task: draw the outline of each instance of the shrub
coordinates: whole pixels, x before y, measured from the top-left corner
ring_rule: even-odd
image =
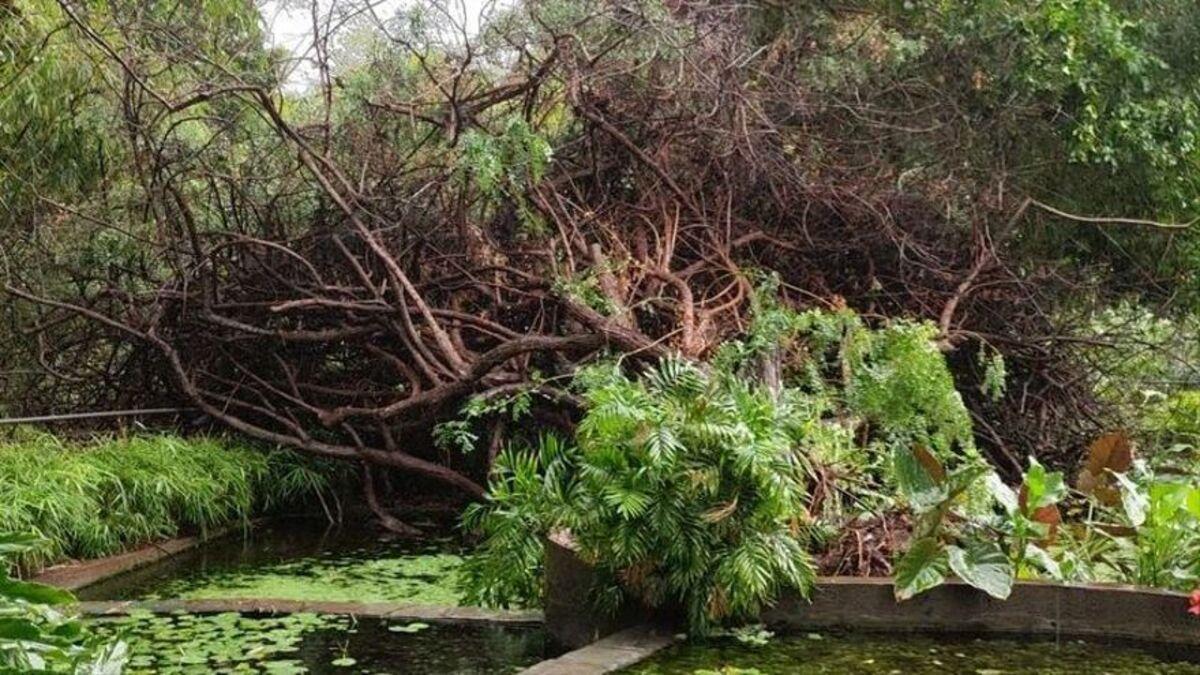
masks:
[[[846,516],[834,490],[823,493],[821,507],[809,502],[808,485],[822,482],[819,467],[831,467],[852,486],[859,509],[891,501],[878,496],[904,479],[899,469],[912,466],[919,452],[955,468],[978,466],[969,418],[927,324],[901,322],[873,331],[851,312],[798,314],[758,300],[755,324],[746,339],[726,344],[707,366],[670,357],[635,379],[615,363],[592,366],[575,377],[587,407],[572,443],[548,436],[533,448],[510,448],[497,458],[488,501],[469,510],[464,524],[484,536],[479,551],[467,565],[468,596],[487,604],[535,603],[540,593],[542,536],[557,528],[571,531],[582,557],[595,566],[601,584],[595,591],[600,608],[612,608],[630,596],[651,606],[680,605],[693,631],[703,633],[719,623],[752,617],[787,588],[806,593],[815,574],[806,547],[815,525],[837,526],[835,520]],[[982,487],[972,480],[963,490]]]
[[[497,508],[481,518],[487,534],[483,560],[516,550],[522,563],[531,558],[528,540],[516,529],[528,523],[543,532],[557,526],[571,529],[583,558],[593,564],[605,582],[596,595],[601,604],[611,608],[629,594],[652,606],[678,602],[686,611],[691,628],[699,633],[726,619],[752,617],[785,588],[807,593],[815,575],[802,537],[806,473],[792,449],[795,412],[787,399],[775,400],[765,388],[753,386],[738,378],[710,374],[683,360],[669,359],[641,379],[629,379],[615,366],[599,366],[582,375],[590,410],[579,427],[574,447],[552,439],[543,440],[535,459],[526,451],[509,451],[501,458],[490,502]],[[471,576],[478,599],[494,600],[510,597],[482,573]],[[525,575],[514,586],[511,596],[528,595],[532,587]]]

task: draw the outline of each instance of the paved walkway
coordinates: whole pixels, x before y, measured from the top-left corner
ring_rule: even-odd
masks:
[[[666,629],[643,624],[616,633],[580,649],[575,650],[557,658],[541,662],[521,672],[520,675],[600,675],[613,672],[637,663],[674,643],[676,639],[675,635]]]

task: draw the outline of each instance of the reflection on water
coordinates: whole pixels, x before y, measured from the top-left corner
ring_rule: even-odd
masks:
[[[541,629],[484,625],[429,625],[424,623],[353,619],[343,616],[300,614],[277,616],[255,616],[228,613],[213,615],[180,614],[163,616],[134,615],[120,619],[95,619],[92,624],[104,635],[122,634],[130,647],[130,663],[125,673],[133,675],[156,673],[303,673],[484,674],[516,672],[543,659],[545,641]]]
[[[776,638],[758,647],[728,639],[704,644],[678,644],[646,662],[621,672],[633,675],[795,675],[855,673],[865,675],[945,675],[949,673],[975,675],[1200,675],[1200,665],[1185,660],[1187,653],[1151,653],[1138,648],[1101,645],[1072,641],[1059,644],[1034,640],[978,640],[941,636],[852,634],[844,635],[812,635]]]

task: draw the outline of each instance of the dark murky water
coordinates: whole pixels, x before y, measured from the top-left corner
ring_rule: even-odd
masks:
[[[1191,655],[1147,652],[1135,647],[1121,647],[1070,641],[1058,644],[1033,640],[979,640],[911,635],[836,635],[816,634],[773,638],[763,645],[747,645],[731,639],[702,644],[683,644],[672,647],[648,661],[621,672],[632,675],[804,675],[852,673],[866,675],[943,675],[952,674],[981,675],[1200,675],[1200,665],[1183,659]]]
[[[516,672],[549,656],[543,631],[535,627],[484,625],[441,625],[407,621],[359,620],[344,616],[309,614],[258,616],[233,613],[209,615],[136,613],[119,619],[95,619],[91,622],[105,635],[122,635],[130,647],[129,673],[310,673],[483,674]],[[366,526],[331,528],[318,520],[279,520],[248,533],[229,536],[157,564],[85,588],[78,594],[85,600],[148,599],[224,599],[247,598],[350,602],[396,602],[435,605],[459,605],[457,578],[463,547],[454,538],[421,542],[391,538]]]
[[[94,627],[108,635],[122,635],[130,647],[129,675],[160,673],[299,673],[486,674],[514,673],[543,659],[546,645],[542,629],[477,625],[431,625],[407,621],[353,620],[347,617],[298,614],[283,616],[251,616],[233,613],[212,615],[136,615],[120,619],[93,620]]]

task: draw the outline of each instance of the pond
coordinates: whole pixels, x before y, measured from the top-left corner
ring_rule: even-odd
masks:
[[[1199,664],[1181,660],[1181,655],[1155,654],[1133,647],[1119,647],[1072,641],[1058,643],[1033,640],[982,640],[941,636],[850,634],[839,635],[813,634],[773,638],[759,646],[730,639],[676,645],[640,664],[621,672],[629,675],[794,675],[855,673],[865,675],[944,675],[948,674],[991,675],[1155,675],[1200,675]]]
[[[135,614],[117,619],[95,619],[91,624],[104,636],[122,635],[130,647],[129,675],[160,673],[314,673],[493,674],[514,673],[545,658],[545,634],[538,628],[479,625],[432,625],[411,621],[355,620],[345,616],[303,614],[256,616],[231,613],[208,615],[185,614],[161,615]]]
[[[229,599],[245,598],[345,602],[390,602],[450,606],[463,604],[456,580],[464,549],[458,540],[451,538],[417,541],[389,537],[364,526],[329,527],[326,522],[306,519],[282,519],[242,534],[230,535],[151,566],[86,587],[77,594],[84,600]]]
[[[305,613],[273,615],[176,613],[162,616],[136,610],[126,617],[93,619],[89,622],[104,636],[121,635],[130,647],[130,673],[461,673],[468,674],[513,673],[552,655],[541,627],[485,624],[441,625],[409,620],[359,619],[342,615]],[[465,548],[454,538],[417,541],[394,538],[363,525],[330,528],[324,521],[282,518],[246,533],[228,536],[156,564],[84,588],[78,593],[83,600],[246,599],[413,604],[455,606],[463,604],[456,581]]]

